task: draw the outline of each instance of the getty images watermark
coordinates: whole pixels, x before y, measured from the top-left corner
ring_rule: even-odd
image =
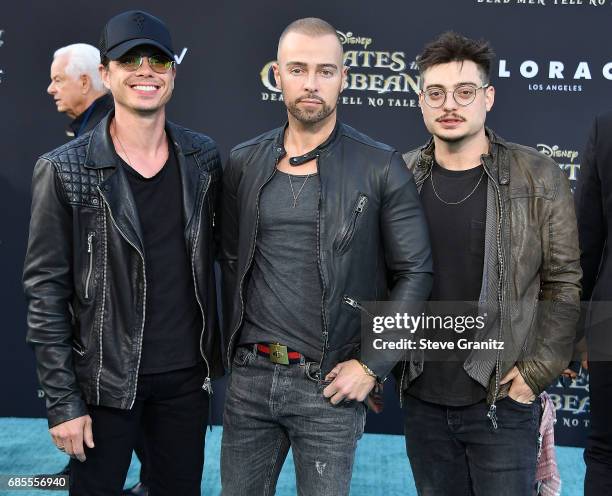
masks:
[[[501,330],[500,321],[515,323],[516,319],[534,322],[542,309],[538,302],[514,302],[508,305],[508,311],[501,320],[496,302],[489,305],[483,302],[463,301],[398,302],[362,302],[355,298],[346,297],[346,319],[361,319],[361,336],[360,357],[367,362],[369,356],[379,362],[384,361],[395,363],[401,360],[414,361],[455,361],[464,363],[469,356],[471,362],[494,362],[507,356],[512,357],[521,356],[528,358],[531,347],[525,336]]]
[[[471,337],[464,337],[453,339],[447,335],[432,336],[438,332],[461,334],[472,331],[481,331],[485,329],[487,320],[487,314],[479,315],[433,315],[422,312],[418,315],[413,315],[406,312],[401,313],[397,312],[393,315],[380,315],[372,316],[372,333],[377,335],[385,333],[385,337],[373,337],[372,342],[372,348],[376,350],[468,350],[473,349],[504,350],[504,342],[493,338],[487,338],[481,341],[475,340]],[[409,333],[410,337],[394,335],[394,338],[389,338],[389,333]],[[429,335],[418,338],[413,337],[416,333]]]

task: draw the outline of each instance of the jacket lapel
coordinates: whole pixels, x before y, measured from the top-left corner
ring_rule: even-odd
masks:
[[[166,128],[169,138],[170,144],[174,146],[181,182],[184,226],[185,225],[184,233],[187,246],[191,247],[192,236],[191,235],[199,204],[198,200],[204,179],[207,177],[207,172],[198,168],[194,155],[199,149],[194,142],[188,139],[184,132],[180,132],[180,129],[173,123],[167,122]]]
[[[102,196],[109,209],[111,217],[116,226],[129,243],[144,257],[144,247],[142,229],[139,218],[137,209],[125,171],[120,167],[116,167],[115,171],[99,185],[99,189]]]
[[[111,169],[111,171],[103,172],[104,180],[98,185],[98,189],[109,210],[112,220],[128,242],[144,257],[144,246],[141,226],[134,198],[125,172],[119,164],[109,132],[109,126],[114,114],[113,110],[95,127],[92,132],[85,162],[85,167],[95,169]]]

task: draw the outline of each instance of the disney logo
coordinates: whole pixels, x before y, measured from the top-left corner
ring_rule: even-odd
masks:
[[[372,42],[372,38],[363,37],[359,36],[355,36],[352,32],[343,33],[343,32],[337,30],[337,33],[342,44],[355,45],[362,45],[365,50]]]
[[[545,144],[536,144],[538,151],[549,157],[554,158],[569,158],[571,163],[578,157],[579,153],[578,151],[570,150],[563,150],[557,145],[552,146],[552,147]]]

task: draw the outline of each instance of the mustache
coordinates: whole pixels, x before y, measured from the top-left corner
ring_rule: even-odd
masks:
[[[436,122],[439,122],[445,119],[451,118],[456,119],[461,121],[465,121],[466,119],[463,117],[457,114],[453,113],[449,114],[447,114],[440,117],[436,119]]]
[[[321,102],[321,103],[325,103],[323,99],[317,95],[313,94],[309,94],[298,98],[296,101],[296,103],[298,103],[304,100],[317,100]]]

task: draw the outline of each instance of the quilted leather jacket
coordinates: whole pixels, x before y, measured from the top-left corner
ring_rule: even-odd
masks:
[[[483,282],[480,301],[490,312],[489,319],[497,318],[495,324],[486,328],[479,340],[494,339],[505,343],[504,350],[497,350],[493,355],[489,351],[473,350],[463,365],[468,375],[488,389],[490,405],[507,394],[508,387],[501,387],[499,381],[515,364],[534,393],[538,394],[551,384],[571,359],[576,326],[580,311],[581,272],[576,218],[568,179],[555,162],[534,149],[505,141],[487,129],[490,146],[489,153],[481,157],[488,181]],[[403,156],[413,174],[419,190],[431,172],[434,154],[433,139],[426,145]],[[422,372],[422,364],[418,359],[409,363],[409,374],[402,374],[404,388]]]
[[[23,281],[28,303],[28,324],[27,341],[35,351],[39,381],[46,395],[49,427],[86,414],[88,404],[130,409],[135,401],[145,318],[147,283],[144,264],[143,241],[134,201],[125,172],[116,162],[116,156],[108,130],[111,113],[90,132],[41,157],[36,164],[33,175],[33,192],[29,240],[24,269]],[[199,346],[208,370],[203,385],[210,390],[210,379],[222,374],[216,307],[215,282],[213,267],[213,220],[222,171],[216,145],[210,138],[166,122],[166,132],[175,149],[182,182],[186,241],[190,256],[197,300],[202,312],[204,325]]]

